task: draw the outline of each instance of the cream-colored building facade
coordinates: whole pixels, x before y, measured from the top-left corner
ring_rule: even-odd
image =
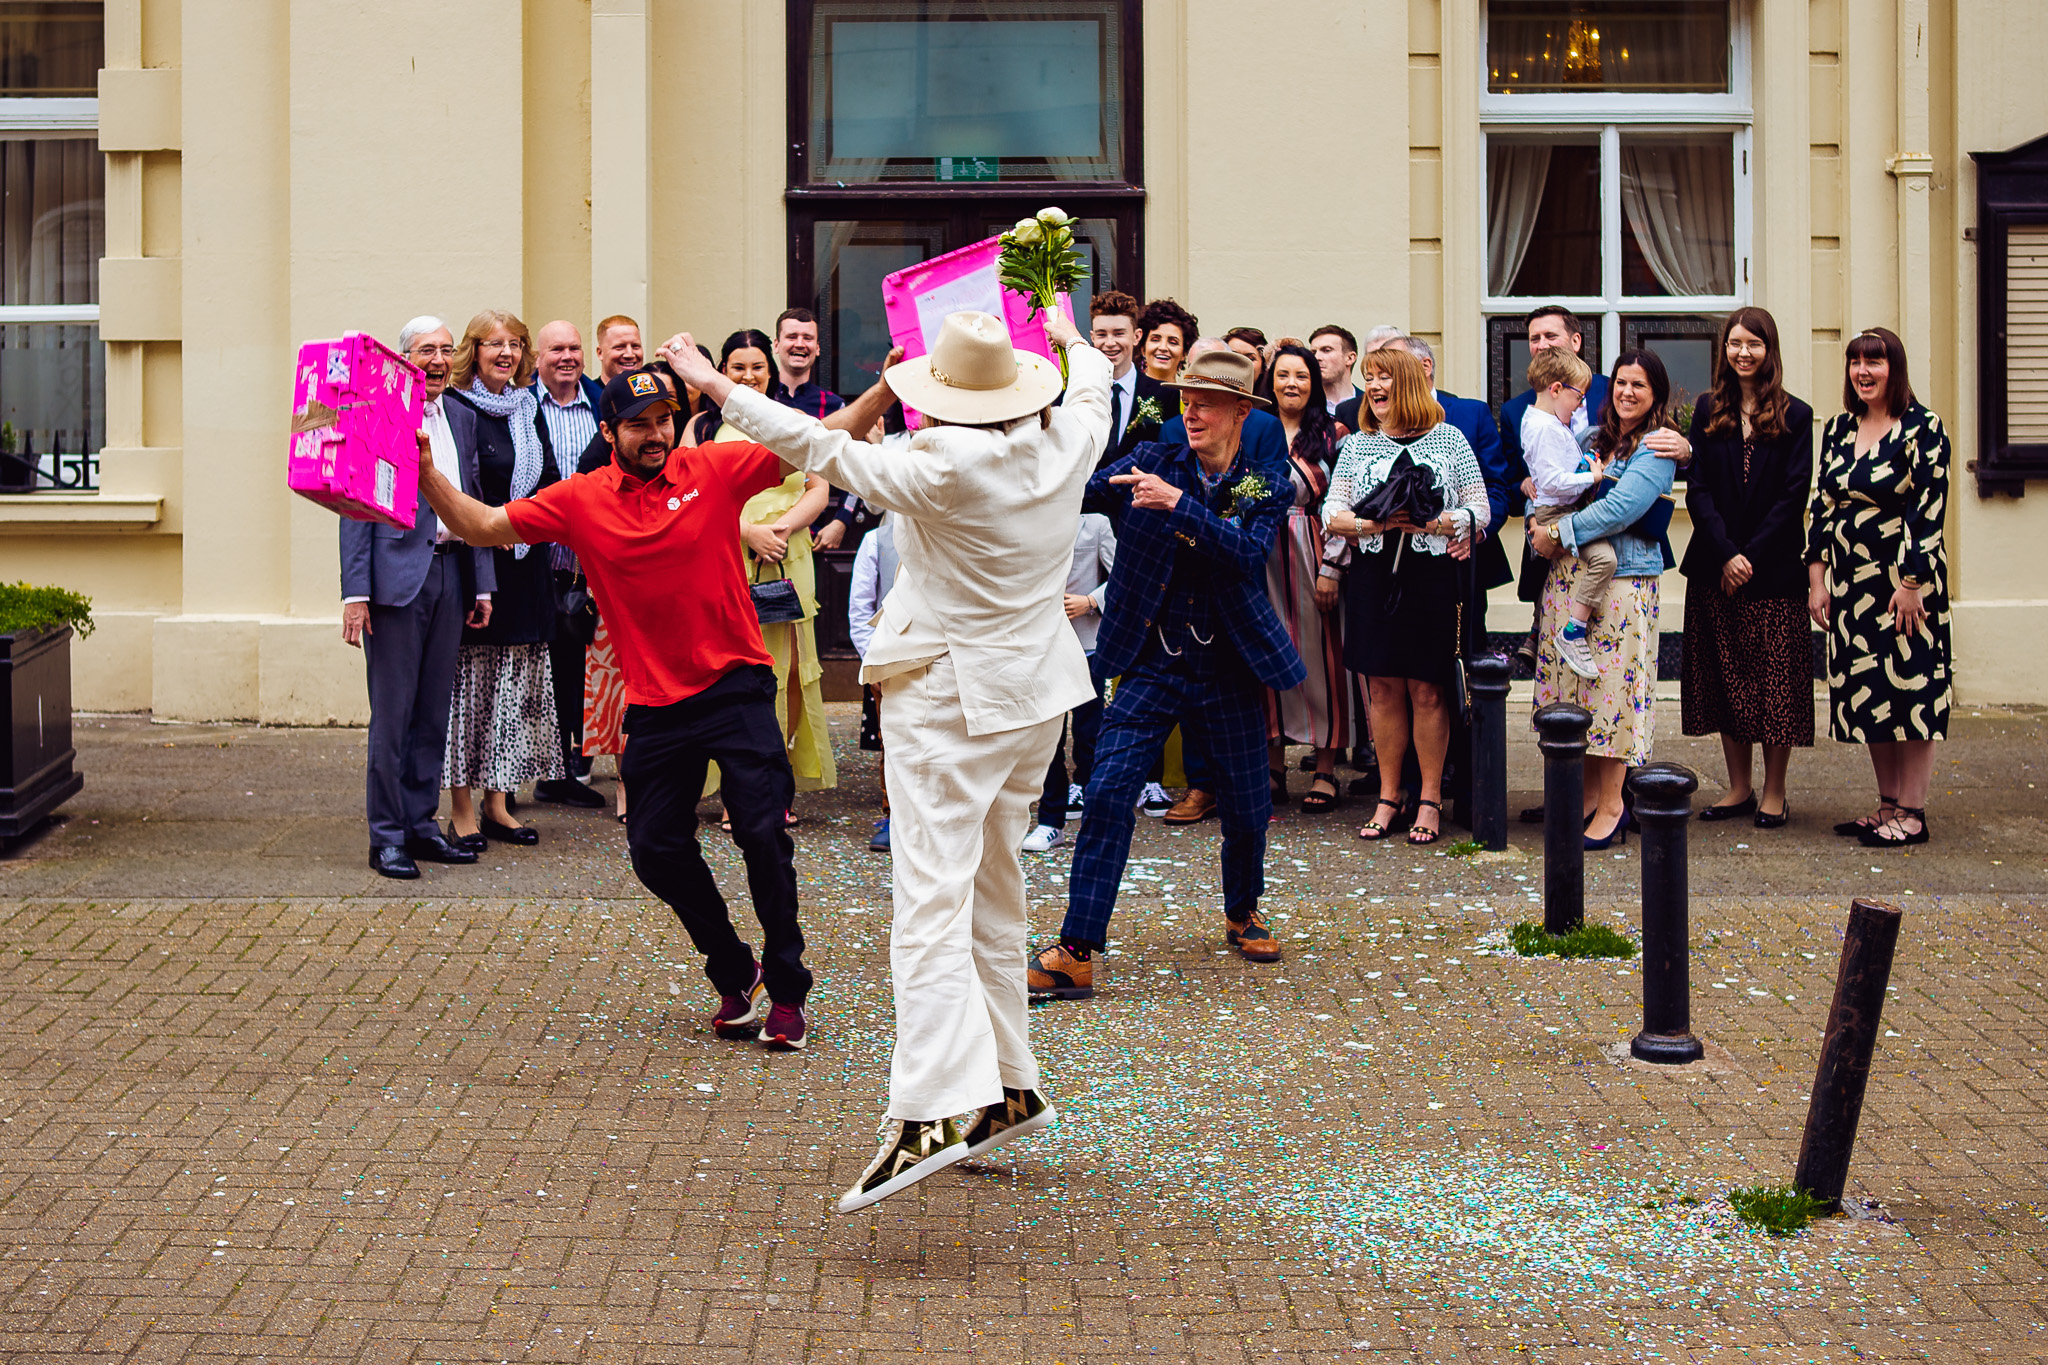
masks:
[[[629,313],[660,335],[765,326],[792,298],[792,38],[786,5],[755,0],[106,0],[96,119],[106,178],[98,324],[105,349],[105,431],[97,489],[0,497],[0,574],[90,593],[100,630],[76,649],[77,704],[178,718],[357,723],[366,713],[361,656],[340,642],[335,518],[284,487],[291,362],[298,341],[364,328],[389,338],[410,315],[511,307],[531,323]],[[1887,325],[1905,337],[1920,394],[1947,421],[1956,449],[1949,513],[1958,687],[1968,700],[2048,702],[2048,496],[1981,498],[1966,470],[1978,444],[1975,152],[2005,150],[2048,133],[2048,5],[2036,0],[1728,0],[1732,70],[1727,93],[1678,108],[1618,95],[1501,95],[1482,0],[1109,0],[1123,12],[1137,156],[1129,158],[1144,293],[1181,299],[1213,329],[1252,322],[1274,335],[1395,322],[1437,343],[1444,388],[1487,395],[1499,267],[1489,270],[1490,147],[1554,135],[1582,149],[1551,164],[1610,165],[1640,129],[1705,128],[1735,156],[1732,296],[1771,309],[1786,341],[1788,385],[1824,416],[1838,410],[1842,343],[1864,326]],[[1625,339],[1627,305],[1588,318],[1603,355]],[[1676,630],[1683,582],[1666,576],[1666,630]],[[927,186],[962,203],[998,185]],[[1602,169],[1603,232],[1621,220]]]

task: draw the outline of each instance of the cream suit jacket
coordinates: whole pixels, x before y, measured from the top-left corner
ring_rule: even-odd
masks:
[[[745,388],[736,389],[723,408],[724,418],[796,467],[816,474],[890,513],[901,568],[883,599],[860,678],[872,683],[952,654],[968,734],[994,734],[1050,720],[1094,698],[1086,659],[1063,605],[1085,487],[1108,441],[1110,363],[1096,349],[1079,343],[1069,351],[1069,385],[1047,428],[1035,413],[999,431],[947,426],[915,433],[908,449],[870,445]]]

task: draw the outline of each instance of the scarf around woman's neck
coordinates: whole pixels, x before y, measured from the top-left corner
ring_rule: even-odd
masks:
[[[537,488],[542,472],[543,453],[536,424],[538,410],[536,398],[530,388],[509,386],[501,394],[492,394],[482,383],[480,377],[474,377],[462,395],[485,413],[508,421],[515,457],[510,489],[510,499],[530,497]],[[523,559],[531,547],[521,542],[511,547],[516,558]]]

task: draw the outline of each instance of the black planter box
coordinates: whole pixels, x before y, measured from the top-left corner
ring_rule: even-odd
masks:
[[[75,750],[72,745],[71,627],[64,626],[11,636],[0,635],[0,714],[7,718],[6,745],[0,756],[0,839],[13,839],[25,834],[83,787],[83,776],[74,771]]]

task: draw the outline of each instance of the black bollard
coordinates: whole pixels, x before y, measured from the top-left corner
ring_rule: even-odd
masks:
[[[1559,702],[1540,708],[1533,717],[1544,759],[1544,929],[1553,936],[1566,934],[1583,923],[1584,783],[1583,763],[1591,714],[1576,704]]]
[[[1472,816],[1470,826],[1474,840],[1488,851],[1498,852],[1507,848],[1506,705],[1512,669],[1507,659],[1496,654],[1470,660],[1467,669],[1468,688],[1471,696],[1470,757]]]
[[[1675,763],[1653,763],[1636,770],[1629,779],[1634,792],[1634,817],[1642,826],[1641,876],[1644,1025],[1631,1044],[1631,1055],[1646,1062],[1681,1065],[1704,1057],[1704,1047],[1689,1029],[1689,924],[1687,830],[1692,813],[1690,801],[1700,782],[1692,771]]]
[[[1871,1063],[1902,917],[1899,907],[1858,897],[1853,901],[1794,1179],[1795,1183],[1821,1200],[1831,1213],[1839,1211]]]

